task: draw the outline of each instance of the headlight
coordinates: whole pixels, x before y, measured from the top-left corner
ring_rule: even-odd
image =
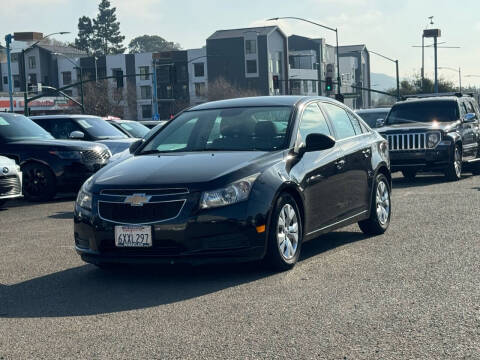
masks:
[[[85,182],[82,186],[77,196],[76,203],[76,205],[82,208],[87,210],[91,210],[92,208],[92,193],[90,192],[90,188],[93,177],[93,176],[88,179]]]
[[[200,208],[203,209],[211,208],[229,205],[243,201],[247,200],[254,183],[259,174],[256,174],[237,181],[223,188],[210,191],[203,192],[200,203]]]
[[[74,160],[81,159],[81,153],[78,151],[50,151],[50,154],[55,155],[62,159],[70,160]]]
[[[440,139],[440,134],[438,133],[428,133],[427,136],[427,147],[429,148],[433,148],[439,143]]]

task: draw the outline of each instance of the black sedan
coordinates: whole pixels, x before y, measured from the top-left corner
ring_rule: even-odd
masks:
[[[135,140],[131,138],[100,117],[87,115],[67,115],[50,115],[34,116],[30,117],[33,121],[45,129],[56,139],[67,139],[93,141],[101,143],[107,146],[113,154],[120,152],[128,148]]]
[[[362,231],[367,234],[381,234],[388,228],[391,214],[391,180],[387,142],[344,105],[328,98],[316,97],[282,96],[235,99],[201,104],[184,112],[147,140],[140,140],[131,146],[133,156],[109,165],[90,178],[82,187],[78,195],[74,212],[74,235],[76,249],[84,261],[103,267],[116,263],[133,262],[178,262],[245,261],[265,258],[277,269],[290,269],[298,260],[302,243],[334,229],[358,222]]]
[[[14,159],[21,167],[23,174],[23,191],[26,199],[32,201],[45,201],[54,197],[57,191],[76,192],[87,178],[107,163],[111,154],[105,145],[83,141],[55,140],[49,133],[29,119],[21,115],[6,113],[0,113],[0,155]]]

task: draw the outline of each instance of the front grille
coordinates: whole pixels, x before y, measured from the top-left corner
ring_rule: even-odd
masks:
[[[81,152],[82,158],[85,162],[104,162],[110,158],[110,153],[108,149],[105,149],[101,150],[89,150],[83,151]]]
[[[411,133],[409,134],[388,134],[386,137],[388,141],[389,145],[389,151],[397,151],[420,150],[426,150],[426,133]]]
[[[183,200],[168,201],[151,203],[147,203],[142,206],[132,206],[128,204],[117,202],[111,202],[99,201],[98,204],[100,217],[105,220],[121,223],[130,224],[136,224],[151,223],[175,218],[180,212],[186,200],[182,199]]]
[[[0,177],[0,196],[5,196],[16,195],[21,194],[21,186],[20,179],[15,175],[10,175],[8,176]]]
[[[105,189],[101,191],[101,195],[124,196],[129,196],[135,194],[144,194],[154,196],[162,196],[171,195],[186,194],[189,192],[187,188],[166,188],[164,189],[109,189]]]

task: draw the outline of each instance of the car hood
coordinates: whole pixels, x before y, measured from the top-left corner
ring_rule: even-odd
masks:
[[[28,147],[28,150],[50,150],[71,151],[75,151],[90,150],[95,148],[99,146],[99,145],[93,142],[73,140],[23,140],[9,143],[10,146],[15,146],[23,148]]]
[[[186,186],[190,189],[202,188],[205,183],[211,182],[238,171],[238,176],[248,176],[260,171],[266,166],[283,158],[283,152],[268,153],[257,151],[236,151],[232,152],[207,152],[141,155],[133,156],[121,161],[112,163],[95,174],[93,191],[97,192],[104,188],[147,188],[165,185]]]
[[[408,132],[431,131],[441,131],[448,132],[457,127],[460,123],[460,121],[456,121],[452,122],[445,122],[429,123],[415,122],[403,124],[388,125],[375,129],[380,133],[393,133]]]
[[[133,138],[126,138],[124,139],[112,139],[98,140],[97,142],[101,143],[107,146],[110,150],[112,154],[115,154],[123,151],[126,149],[128,149],[130,145],[134,142],[138,140],[139,139]]]

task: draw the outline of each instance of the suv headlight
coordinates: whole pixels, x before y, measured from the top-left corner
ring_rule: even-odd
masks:
[[[92,194],[90,190],[90,186],[92,181],[93,176],[88,179],[85,182],[82,186],[78,193],[76,201],[76,205],[80,207],[81,208],[91,211],[92,209]]]
[[[433,148],[440,142],[441,138],[440,133],[434,132],[436,133],[428,133],[427,136],[427,147],[429,148]]]
[[[256,174],[237,181],[223,188],[203,192],[201,197],[200,204],[200,208],[203,209],[218,207],[234,204],[248,199],[250,193],[254,183],[257,178],[260,174]]]
[[[78,160],[82,158],[81,155],[80,151],[50,151],[50,154],[58,156],[60,159],[71,160]]]

